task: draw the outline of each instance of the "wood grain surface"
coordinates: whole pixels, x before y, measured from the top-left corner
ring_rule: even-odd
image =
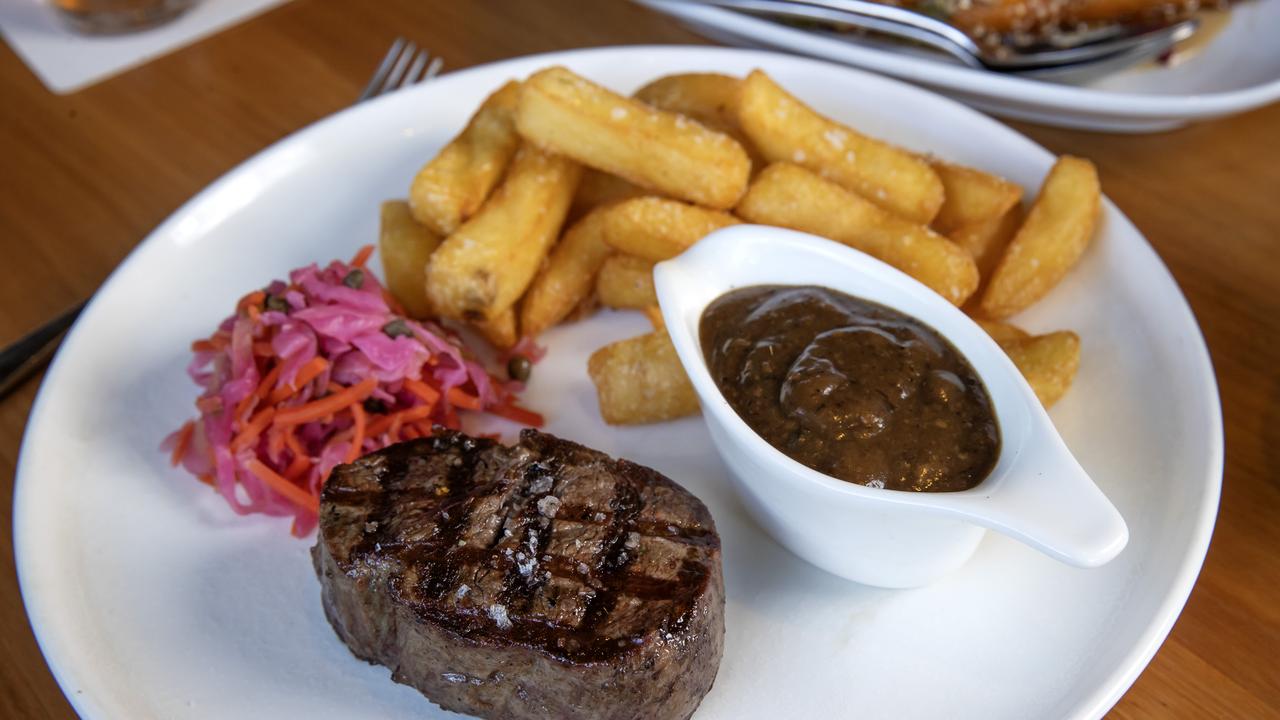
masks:
[[[404,35],[447,59],[449,70],[535,52],[618,44],[707,42],[674,22],[624,2],[545,1],[299,0],[122,75],[66,97],[49,94],[7,45],[0,48],[0,166],[0,343],[7,343],[94,291],[109,272],[150,230],[206,184],[274,141],[351,103],[394,37]],[[1014,123],[1016,128],[1055,152],[1091,157],[1100,168],[1104,189],[1155,246],[1189,298],[1212,352],[1222,394],[1227,440],[1226,473],[1218,524],[1203,572],[1178,623],[1155,659],[1111,713],[1114,718],[1280,718],[1280,445],[1280,141],[1280,104],[1247,114],[1162,134],[1139,136],[1093,134]],[[12,548],[12,482],[23,429],[38,384],[34,380],[0,404],[0,711],[3,718],[69,718],[75,715],[55,684],[30,633],[16,581]]]

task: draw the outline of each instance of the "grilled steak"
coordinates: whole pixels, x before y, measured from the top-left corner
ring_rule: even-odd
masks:
[[[357,657],[391,667],[393,680],[413,686],[444,709],[491,718],[688,718],[712,685],[723,650],[723,592],[719,539],[710,515],[700,500],[657,472],[533,430],[525,430],[515,447],[443,430],[435,436],[392,446],[334,470],[321,497],[319,538],[313,556],[328,620]]]

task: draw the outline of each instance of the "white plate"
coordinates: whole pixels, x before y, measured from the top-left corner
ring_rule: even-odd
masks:
[[[828,37],[730,11],[680,0],[634,0],[653,9],[678,18],[714,38],[733,44],[767,47],[836,61],[917,83],[994,114],[1056,126],[1119,132],[1141,132],[1171,129],[1190,122],[1229,115],[1260,107],[1280,99],[1280,44],[1274,41],[1280,33],[1280,3],[1267,0],[1247,0],[1233,7],[1225,27],[1200,54],[1175,67],[1135,67],[1077,87],[972,69],[900,52]]]
[[[207,188],[153,233],[110,278],[76,325],[51,369],[31,416],[17,475],[15,536],[18,571],[30,619],[53,673],[84,718],[398,718],[442,715],[415,691],[391,682],[387,670],[355,660],[325,622],[305,542],[289,538],[286,520],[235,517],[218,496],[167,464],[159,440],[191,413],[195,388],[184,374],[190,340],[208,333],[244,291],[310,261],[346,256],[375,237],[378,202],[403,195],[416,168],[462,125],[483,96],[505,80],[559,62],[625,92],[664,73],[699,70],[740,73],[759,66],[818,108],[876,135],[995,171],[1033,189],[1052,163],[1050,154],[1003,126],[950,101],[892,80],[792,56],[714,48],[615,48],[544,55],[470,69],[335,115],[277,144]],[[824,574],[787,553],[752,524],[734,498],[699,417],[651,427],[611,428],[600,422],[584,364],[589,351],[647,327],[641,315],[608,313],[548,334],[549,356],[536,369],[527,404],[547,411],[550,431],[655,467],[692,489],[711,509],[723,538],[728,602],[726,652],[717,680],[697,717],[1090,718],[1104,713],[1130,685],[1167,634],[1198,574],[1215,516],[1222,466],[1221,418],[1214,379],[1202,338],[1183,297],[1151,248],[1117,209],[1107,203],[1099,238],[1067,281],[1022,321],[1031,329],[1074,327],[1084,339],[1084,359],[1076,385],[1052,414],[1073,452],[1128,520],[1133,540],[1117,560],[1099,570],[1074,570],[1001,536],[989,535],[968,565],[932,587],[905,592],[870,589]]]

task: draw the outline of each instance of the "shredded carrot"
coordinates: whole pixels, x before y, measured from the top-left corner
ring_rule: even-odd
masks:
[[[322,373],[329,365],[328,361],[322,357],[316,356],[300,367],[292,383],[277,388],[270,394],[269,403],[276,404],[286,399],[300,390]]]
[[[261,434],[271,423],[277,411],[274,407],[269,406],[255,414],[242,428],[230,443],[230,448],[234,453],[250,446],[257,441]]]
[[[223,402],[221,396],[214,396],[200,397],[195,402],[197,409],[203,413],[212,414],[220,412],[223,408]]]
[[[271,343],[266,341],[253,342],[252,346],[253,354],[258,356],[267,357],[272,357],[275,353]]]
[[[284,474],[288,479],[297,480],[312,466],[311,460],[295,433],[293,428],[288,428],[281,433],[284,437],[286,447],[293,453],[293,457]]]
[[[309,458],[304,455],[295,455],[284,472],[285,477],[290,480],[295,481],[299,479],[310,469],[312,464]]]
[[[293,428],[286,428],[282,433],[285,439],[285,445],[296,456],[306,456],[307,454],[296,434]]]
[[[213,475],[206,474],[197,475],[197,479],[201,482],[214,488],[215,484],[214,478],[211,476]]]
[[[276,381],[280,372],[280,366],[276,364],[262,379],[254,392],[248,395],[238,403],[235,414],[236,419],[242,418],[256,403],[260,403],[266,399],[268,390]]]
[[[418,405],[411,408],[394,413],[387,414],[377,418],[368,424],[365,433],[366,437],[374,437],[389,431],[393,426],[398,428],[400,424],[424,419],[429,417],[434,408],[426,405]]]
[[[454,386],[449,389],[446,395],[447,399],[451,404],[464,409],[473,410],[478,410],[482,409],[482,404],[478,397],[467,394],[459,386]]]
[[[505,404],[489,408],[487,411],[493,414],[516,422],[535,427],[541,427],[545,421],[541,414],[513,404]]]
[[[192,352],[214,352],[220,349],[212,340],[207,339],[194,341],[191,345]]]
[[[383,290],[383,296],[384,300],[392,311],[394,313],[398,315],[408,317],[408,313],[406,310],[389,291]]]
[[[256,458],[252,458],[244,466],[264,483],[278,494],[302,508],[314,512],[318,512],[318,504],[315,497],[277,473]]]
[[[281,370],[281,365],[277,364],[262,378],[254,394],[261,399],[268,398],[270,389],[277,383]]]
[[[409,379],[404,380],[404,387],[412,393],[423,400],[428,406],[434,406],[440,397],[440,392],[421,380]]]
[[[237,310],[241,311],[245,311],[249,308],[255,306],[261,306],[267,297],[264,291],[259,290],[250,293],[241,298],[237,305]]]
[[[268,442],[267,449],[268,457],[275,461],[279,459],[284,449],[285,443],[285,432],[279,428],[271,428],[268,432]]]
[[[351,405],[351,410],[354,420],[354,434],[345,459],[345,463],[350,463],[360,456],[365,437],[366,427],[366,415],[360,403],[356,402]]]
[[[189,420],[179,430],[171,456],[171,465],[175,467],[180,463],[186,452],[193,434],[195,423]]]
[[[362,402],[373,392],[378,382],[377,378],[370,377],[353,386],[348,387],[319,399],[300,406],[286,409],[277,414],[276,421],[282,425],[295,425],[321,419],[347,407],[353,403]]]
[[[365,264],[374,251],[374,246],[370,244],[364,246],[359,249],[349,264],[354,267],[363,268]]]
[[[399,433],[400,437],[407,440],[414,439],[422,436],[415,427],[411,425],[405,427]]]

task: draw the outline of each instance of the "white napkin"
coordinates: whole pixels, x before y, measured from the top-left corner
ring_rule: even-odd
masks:
[[[196,0],[195,5],[177,19],[158,27],[130,34],[98,37],[78,35],[65,27],[46,0],[0,0],[0,31],[10,45],[51,91],[61,94],[72,92],[184,46],[287,1],[283,0]]]

